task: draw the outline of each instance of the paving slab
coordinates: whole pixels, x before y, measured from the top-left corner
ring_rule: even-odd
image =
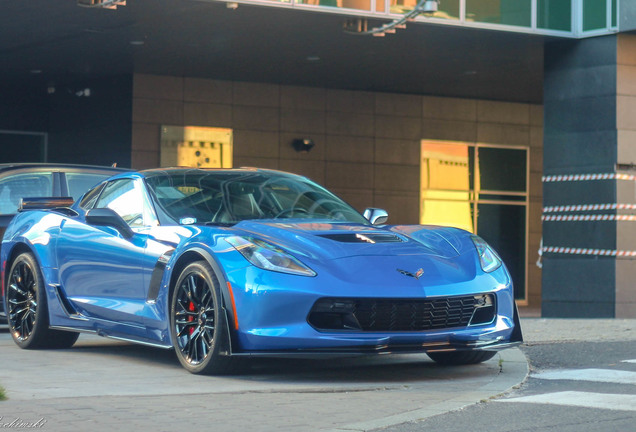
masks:
[[[6,331],[0,331],[0,381],[9,399],[0,403],[1,424],[18,420],[27,423],[43,422],[43,429],[54,431],[74,429],[97,431],[128,430],[174,431],[184,428],[200,427],[216,431],[234,431],[245,428],[260,431],[304,431],[313,430],[364,431],[438,414],[463,407],[505,392],[525,379],[528,371],[526,359],[518,349],[505,350],[484,364],[444,368],[434,363],[425,354],[381,356],[318,360],[258,359],[241,375],[215,377],[191,375],[182,369],[173,352],[83,334],[72,349],[37,351],[19,349]]]

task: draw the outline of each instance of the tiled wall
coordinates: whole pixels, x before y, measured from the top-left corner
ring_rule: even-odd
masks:
[[[391,223],[419,223],[419,164],[421,139],[452,140],[526,146],[530,148],[531,166],[529,224],[530,228],[528,265],[529,299],[531,306],[540,304],[540,273],[535,264],[541,233],[543,110],[541,106],[525,104],[412,95],[339,90],[161,76],[135,75],[133,90],[133,120],[132,165],[137,168],[156,167],[159,162],[159,125],[188,125],[232,128],[234,132],[234,166],[254,166],[284,170],[305,175],[329,188],[361,211],[371,205],[389,210]],[[311,138],[316,146],[308,153],[297,153],[290,144],[294,138]]]
[[[636,100],[636,35],[620,34],[617,41],[617,163],[623,165],[636,165]],[[636,290],[633,283],[636,278],[636,267],[632,259],[616,259],[616,318],[629,318],[636,317]],[[633,229],[635,222],[631,221],[618,221],[617,226],[617,250],[636,250],[636,230]],[[636,186],[634,181],[617,181],[617,202],[624,204],[636,204]],[[619,210],[618,214],[636,214],[634,210]]]

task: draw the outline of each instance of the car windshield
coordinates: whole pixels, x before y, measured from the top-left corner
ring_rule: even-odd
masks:
[[[146,177],[146,181],[160,208],[169,218],[180,224],[233,224],[244,220],[294,218],[327,220],[368,224],[367,220],[346,203],[325,189],[306,179],[282,174],[257,172],[206,172],[198,170],[186,171],[164,172]]]

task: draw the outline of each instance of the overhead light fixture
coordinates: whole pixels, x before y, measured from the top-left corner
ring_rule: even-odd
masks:
[[[438,0],[425,0],[424,3],[421,8],[421,12],[425,14],[433,14],[438,11]]]
[[[239,6],[237,2],[227,2],[226,4],[226,8],[234,10],[238,8],[238,6]]]

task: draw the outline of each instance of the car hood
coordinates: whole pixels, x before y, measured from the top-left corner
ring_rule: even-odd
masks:
[[[236,234],[251,237],[256,237],[277,245],[293,253],[321,260],[335,259],[358,256],[416,256],[427,255],[445,258],[452,258],[461,255],[471,243],[469,239],[470,233],[454,228],[416,225],[398,226],[372,226],[357,224],[311,222],[273,222],[243,221],[233,227]]]

